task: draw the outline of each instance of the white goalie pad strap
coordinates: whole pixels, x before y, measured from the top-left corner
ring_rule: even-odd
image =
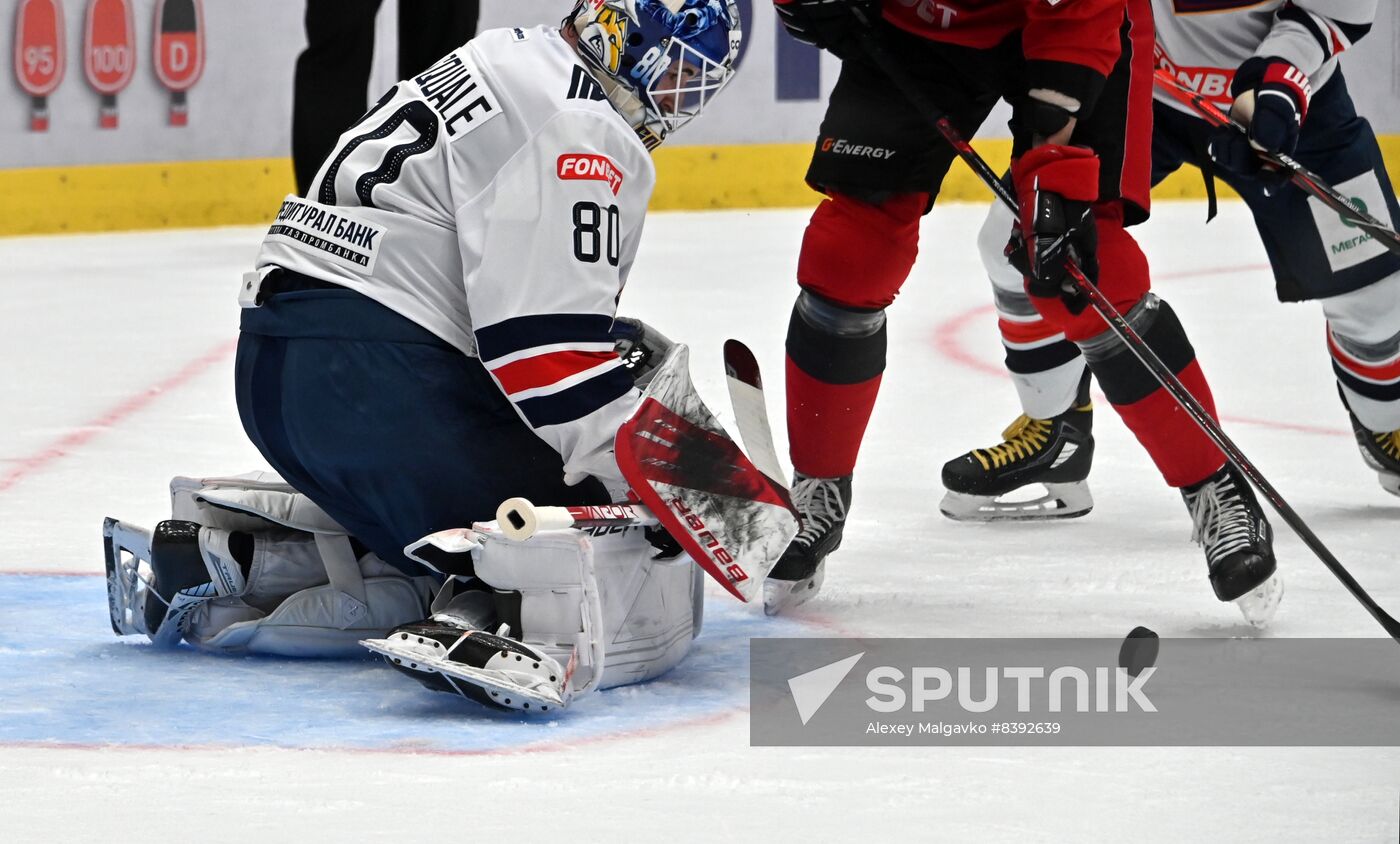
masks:
[[[686,554],[669,560],[652,559],[655,551],[641,528],[628,528],[590,537],[578,530],[540,532],[526,542],[513,542],[487,526],[479,526],[476,576],[495,589],[521,593],[520,640],[566,663],[577,646],[580,664],[595,662],[586,688],[575,689],[575,695],[593,687],[605,688],[648,680],[669,670],[685,656],[703,615],[703,587],[700,571]],[[589,618],[596,600],[597,617]],[[589,660],[584,652],[596,654]]]
[[[272,472],[256,471],[234,476],[203,478],[175,477],[171,482],[172,518],[193,521],[206,526],[253,532],[267,529],[269,522],[304,531],[321,534],[347,534],[345,530],[319,507]]]
[[[539,646],[563,657],[573,697],[582,695],[598,687],[605,667],[604,632],[601,602],[594,570],[593,549],[586,535],[579,530],[543,531],[524,542],[512,541],[487,525],[478,525],[476,533],[482,548],[474,552],[476,576],[496,590],[519,592],[522,630],[512,632],[520,641]]]
[[[345,629],[354,626],[367,611],[368,597],[358,561],[355,557],[348,537],[341,535],[332,535],[317,533],[315,537],[315,545],[319,553],[335,597],[336,609],[336,626]]]

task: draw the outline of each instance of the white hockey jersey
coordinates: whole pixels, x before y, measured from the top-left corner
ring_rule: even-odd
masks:
[[[1376,14],[1377,0],[1157,0],[1152,0],[1156,33],[1156,62],[1189,87],[1203,94],[1220,108],[1228,109],[1231,103],[1230,86],[1237,67],[1251,56],[1276,56],[1287,60],[1309,76],[1313,92],[1321,88],[1335,71],[1338,56],[1368,31]],[[1159,91],[1154,94],[1162,102],[1194,116],[1188,107]]]
[[[639,403],[639,394],[615,353],[609,335],[619,297],[634,259],[655,177],[650,155],[555,28],[487,30],[413,79],[401,81],[341,138],[304,198],[288,196],[261,246],[258,267],[283,267],[357,291],[413,321],[485,365],[527,425],[561,454],[569,481],[593,474],[615,491],[625,488],[611,451],[615,432]]]

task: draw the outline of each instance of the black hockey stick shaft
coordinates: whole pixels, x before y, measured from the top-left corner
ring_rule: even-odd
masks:
[[[1375,237],[1389,251],[1400,254],[1400,234],[1355,205],[1353,201],[1332,187],[1316,173],[1312,172],[1288,155],[1257,150],[1261,157],[1275,167],[1288,173],[1290,182],[1318,199],[1349,222]],[[1198,92],[1191,90],[1165,70],[1159,68],[1154,75],[1157,86],[1178,101],[1192,109],[1207,122],[1216,127],[1227,127],[1247,138],[1247,130]]]
[[[1088,297],[1091,305],[1126,346],[1201,429],[1255,486],[1284,520],[1354,597],[1393,638],[1400,642],[1400,622],[1379,606],[1273,486],[1224,432],[1216,421],[1101,292],[1078,267],[1071,264],[1070,273],[1078,289]],[[915,108],[927,117],[960,157],[1000,200],[1019,218],[1017,199],[987,163],[950,123],[945,113],[926,95],[887,51],[861,9],[849,6],[861,25],[860,41],[866,54]]]

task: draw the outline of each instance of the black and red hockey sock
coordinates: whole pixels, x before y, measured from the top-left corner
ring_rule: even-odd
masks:
[[[1196,484],[1216,472],[1226,461],[1223,453],[1115,334],[1107,332],[1081,345],[1089,366],[1116,411],[1148,452],[1170,486],[1180,488]],[[1150,294],[1125,315],[1138,333],[1214,419],[1217,415],[1212,394],[1183,327],[1169,304]]]
[[[843,308],[804,291],[794,308],[786,341],[787,408],[791,456],[796,471],[809,477],[843,477],[853,472],[863,436],[872,413],[886,359],[887,338],[884,311],[859,311]]]

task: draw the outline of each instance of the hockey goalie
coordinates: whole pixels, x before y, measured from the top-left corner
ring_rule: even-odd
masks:
[[[655,175],[648,151],[701,111],[732,75],[741,28],[734,0],[582,0],[559,26],[486,31],[415,78],[400,81],[343,136],[304,197],[287,197],[244,284],[235,394],[244,429],[276,473],[172,482],[172,517],[149,532],[109,518],[105,530],[113,630],[214,651],[300,655],[362,654],[361,643],[427,685],[497,706],[550,712],[591,689],[651,679],[682,660],[701,623],[701,567],[743,600],[754,594],[796,528],[784,492],[745,459],[693,393],[684,348],[641,323],[616,319],[616,306],[633,261]],[[646,504],[657,523],[546,530],[519,542],[493,520],[499,504],[517,496],[544,505]]]

